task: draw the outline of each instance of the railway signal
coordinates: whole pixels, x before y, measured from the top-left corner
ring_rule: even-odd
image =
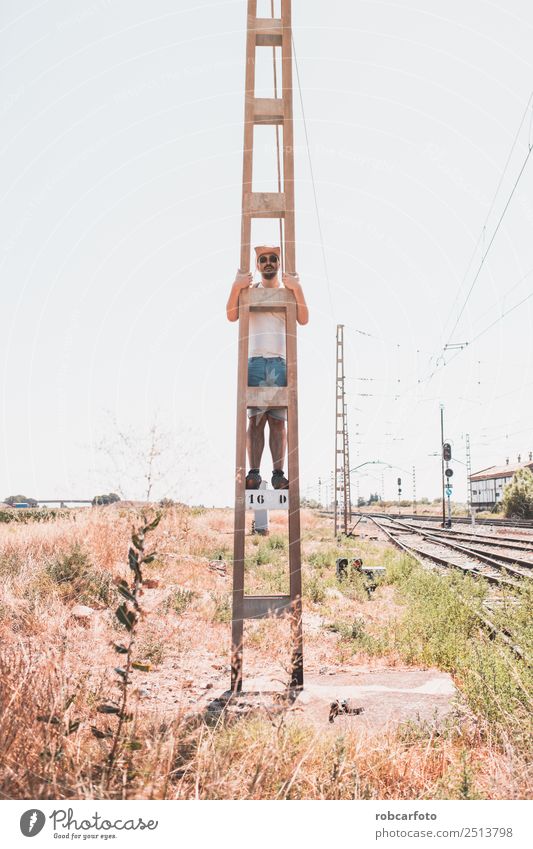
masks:
[[[444,443],[443,446],[443,459],[446,461],[450,461],[452,458],[451,446],[450,443]]]

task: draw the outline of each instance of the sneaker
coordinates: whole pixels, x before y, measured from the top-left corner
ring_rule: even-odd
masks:
[[[248,473],[246,477],[245,486],[246,490],[255,490],[259,489],[262,479],[258,469],[251,469]]]
[[[274,489],[279,490],[285,490],[289,489],[289,481],[285,478],[283,470],[274,470],[272,476],[271,482]]]

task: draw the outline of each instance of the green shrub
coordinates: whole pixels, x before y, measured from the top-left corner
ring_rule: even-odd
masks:
[[[172,611],[179,615],[185,611],[197,596],[197,593],[188,589],[177,587],[179,588],[173,588],[172,590],[166,599],[164,605],[167,612]]]
[[[324,582],[318,577],[314,575],[309,576],[303,575],[303,595],[315,604],[319,604],[324,602],[326,597],[325,586]]]
[[[284,537],[278,534],[272,534],[268,539],[268,547],[273,550],[286,550],[286,542]]]
[[[77,542],[69,553],[58,558],[48,563],[45,570],[45,576],[58,586],[63,599],[89,605],[96,603],[109,604],[115,593],[111,574],[105,570],[92,565],[87,554]]]

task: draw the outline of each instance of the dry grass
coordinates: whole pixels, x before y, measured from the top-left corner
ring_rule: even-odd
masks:
[[[466,709],[444,728],[420,724],[334,736],[284,714],[206,710],[210,695],[219,696],[228,686],[230,575],[222,577],[208,568],[209,559],[230,557],[232,517],[231,511],[169,508],[152,538],[159,557],[150,567],[150,577],[159,580],[159,588],[145,591],[144,604],[148,614],[143,621],[135,653],[155,666],[152,673],[137,672],[130,697],[133,710],[112,782],[107,787],[104,775],[113,720],[96,712],[98,703],[113,693],[116,656],[110,645],[120,634],[113,615],[115,577],[128,577],[127,552],[132,523],[138,518],[134,509],[115,507],[76,511],[53,522],[0,525],[0,680],[0,792],[4,798],[326,798],[526,798],[532,794],[526,758],[512,722],[504,735],[498,720]],[[408,651],[401,637],[404,618],[416,590],[406,597],[390,584],[378,587],[371,599],[358,578],[339,588],[334,575],[335,548],[328,523],[306,511],[303,524],[306,666],[309,671],[346,663],[364,663],[366,667],[423,662],[413,636]],[[282,591],[285,578],[284,517],[276,516],[269,538],[247,538],[247,590]],[[283,622],[261,622],[247,629],[246,666],[249,675],[271,670],[281,679],[285,679],[289,630]],[[389,556],[379,544],[364,543],[365,562],[378,563]],[[72,608],[81,602],[95,611],[87,621],[73,617]],[[348,540],[345,547],[361,550],[363,544]]]

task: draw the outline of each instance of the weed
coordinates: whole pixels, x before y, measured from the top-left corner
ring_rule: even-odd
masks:
[[[77,542],[68,553],[48,563],[44,575],[54,584],[58,586],[63,599],[84,604],[102,603],[107,605],[114,599],[115,593],[111,574],[105,570],[94,567],[91,563],[88,555]]]
[[[197,597],[198,594],[188,589],[178,587],[171,590],[164,603],[164,608],[166,612],[172,611],[180,616]]]
[[[304,575],[303,586],[303,591],[304,597],[316,604],[319,604],[324,602],[326,598],[326,588],[324,583],[318,576],[313,575],[309,577]]]
[[[289,593],[289,588],[288,584],[289,580],[288,570],[287,566],[278,565],[258,567],[254,574],[255,579],[254,583],[254,587],[263,592],[270,593]]]
[[[372,595],[369,591],[369,587],[372,582],[366,574],[352,568],[347,575],[337,579],[337,586],[347,598],[359,601],[364,601]]]
[[[132,720],[133,715],[128,709],[129,686],[135,670],[147,672],[151,669],[150,665],[134,659],[133,651],[137,636],[139,622],[143,612],[139,603],[142,588],[152,583],[145,579],[142,569],[155,560],[155,552],[145,553],[145,538],[159,524],[161,517],[160,512],[150,523],[143,515],[143,525],[136,530],[132,530],[130,547],[128,553],[128,564],[133,576],[131,584],[124,580],[119,581],[117,590],[123,600],[115,612],[116,619],[128,635],[124,643],[114,643],[114,648],[123,665],[115,667],[116,681],[119,691],[119,699],[110,697],[97,706],[98,713],[117,718],[116,729],[108,734],[95,727],[92,731],[98,739],[103,739],[102,735],[111,737],[111,745],[106,764],[106,789],[111,782],[117,759],[126,746],[133,752],[142,747],[142,743],[131,734],[128,741],[123,740],[124,724]]]
[[[284,551],[286,548],[286,543],[285,539],[282,535],[278,534],[272,534],[268,539],[268,547],[272,550],[280,550]]]
[[[215,592],[211,592],[210,595],[214,603],[214,612],[212,618],[213,622],[224,623],[230,623],[232,616],[231,596],[228,594],[220,594]]]
[[[210,560],[226,560],[232,556],[229,547],[225,546],[220,546],[212,551],[207,555]]]
[[[168,654],[168,642],[161,635],[158,631],[148,630],[137,643],[137,651],[138,655],[143,661],[147,661],[156,665],[160,665]]]

